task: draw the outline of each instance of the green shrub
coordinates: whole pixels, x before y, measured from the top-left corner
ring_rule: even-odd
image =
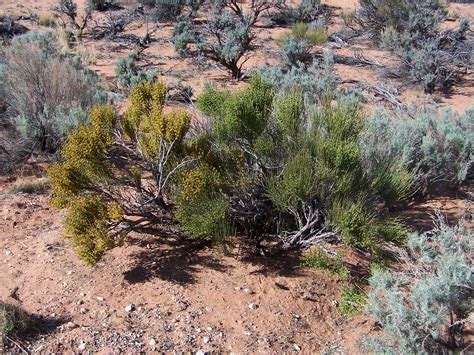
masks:
[[[265,82],[262,78],[256,76],[251,79],[249,87],[243,90],[230,94],[226,92],[218,92],[210,86],[198,100],[198,107],[212,118],[213,122],[213,133],[216,140],[221,141],[231,140],[235,138],[243,138],[251,141],[261,134],[266,125],[271,110],[271,106],[273,98],[273,91],[269,84]]]
[[[444,352],[464,348],[465,320],[472,311],[472,294],[473,280],[472,253],[473,249],[471,229],[463,227],[463,221],[456,227],[449,227],[442,218],[438,218],[436,230],[420,235],[414,234],[409,237],[409,252],[402,260],[403,264],[398,271],[379,270],[374,273],[370,280],[372,290],[369,294],[368,308],[382,327],[384,336],[367,339],[366,344],[370,350],[375,352],[386,351],[399,353]]]

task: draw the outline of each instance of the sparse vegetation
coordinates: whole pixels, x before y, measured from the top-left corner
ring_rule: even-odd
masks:
[[[33,11],[9,2],[0,6],[0,161],[2,208],[0,248],[7,278],[0,303],[0,345],[4,351],[135,352],[204,349],[255,352],[344,352],[346,343],[363,353],[440,353],[468,351],[473,309],[472,225],[474,108],[462,113],[473,91],[467,77],[472,72],[473,32],[469,21],[459,17],[468,5],[439,0],[361,0],[356,8],[344,1],[228,0],[56,0],[56,7],[47,9],[41,0]],[[450,221],[463,214],[471,219],[451,227],[440,215],[430,221],[427,213],[439,207]],[[77,261],[71,260],[71,249],[92,268],[76,276]],[[369,334],[356,346],[354,334]],[[98,329],[95,320],[111,331],[111,336]],[[244,319],[236,328],[234,314]],[[130,243],[128,250],[110,250]],[[30,326],[46,336],[35,337]],[[25,313],[18,305],[39,315]],[[30,30],[42,25],[47,31]]]

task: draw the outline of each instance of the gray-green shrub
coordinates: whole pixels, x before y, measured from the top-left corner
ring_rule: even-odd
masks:
[[[418,110],[412,115],[402,111],[395,118],[379,110],[368,122],[367,130],[361,141],[363,155],[367,170],[371,170],[385,160],[400,160],[416,175],[415,183],[422,191],[426,191],[435,184],[447,187],[458,187],[471,177],[474,158],[473,150],[474,134],[474,110],[468,110],[463,116],[449,110],[441,111],[427,107]]]
[[[459,226],[451,227],[439,216],[436,227],[433,231],[422,234],[412,234],[408,240],[409,251],[401,259],[403,263],[398,271],[376,270],[370,280],[372,290],[369,294],[368,310],[373,314],[383,330],[383,336],[366,339],[366,346],[375,353],[444,353],[465,347],[463,332],[466,319],[472,311],[472,292],[474,284],[472,258],[473,247],[471,230],[460,222]]]
[[[61,53],[56,37],[50,32],[32,32],[26,35],[16,37],[12,42],[11,46],[5,48],[5,53],[0,64],[2,74],[0,91],[7,106],[7,119],[16,129],[30,148],[45,152],[54,152],[59,146],[67,132],[85,122],[86,118],[86,111],[94,104],[106,100],[106,94],[99,89],[99,79],[96,73],[82,67],[78,58],[72,58]]]

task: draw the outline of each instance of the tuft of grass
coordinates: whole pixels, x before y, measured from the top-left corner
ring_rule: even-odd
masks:
[[[364,292],[356,286],[350,287],[342,287],[340,290],[340,298],[338,306],[339,312],[346,317],[350,317],[355,315],[359,313],[362,309],[366,303],[366,296]]]
[[[349,277],[349,272],[343,263],[342,258],[338,256],[334,258],[330,258],[327,254],[320,250],[318,250],[309,253],[301,257],[300,260],[301,266],[305,266],[310,267],[337,275],[341,280],[347,280]]]
[[[352,10],[353,11],[342,11],[340,15],[346,25],[351,25],[354,21],[356,18],[356,11]]]
[[[50,15],[52,14],[44,13],[46,14],[41,14],[37,19],[37,24],[41,26],[50,27],[54,27],[56,26],[56,22],[54,18]]]
[[[7,336],[18,336],[25,333],[33,327],[34,323],[30,316],[23,310],[17,306],[0,301],[0,338]]]
[[[291,32],[285,32],[280,35],[276,40],[277,45],[281,47],[286,40],[292,37],[299,41],[305,41],[313,46],[323,44],[327,42],[329,38],[325,27],[318,24],[309,26],[309,24],[301,22],[295,23],[292,27]]]
[[[316,28],[308,30],[306,34],[306,37],[309,42],[313,45],[320,45],[325,43],[328,41],[329,37],[325,28],[321,27],[316,27]]]
[[[45,178],[34,180],[24,180],[20,179],[16,181],[10,189],[10,193],[16,194],[17,193],[27,193],[29,194],[34,193],[38,193],[46,191],[50,188],[50,182]]]

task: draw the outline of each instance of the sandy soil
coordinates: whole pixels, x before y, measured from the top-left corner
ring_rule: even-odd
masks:
[[[338,294],[341,283],[335,276],[300,266],[298,255],[270,258],[248,253],[237,241],[229,254],[188,242],[179,241],[172,235],[133,234],[127,240],[125,246],[113,250],[97,265],[91,268],[79,260],[69,242],[61,237],[62,212],[48,207],[48,194],[12,194],[8,192],[12,183],[3,181],[0,196],[0,263],[0,299],[19,305],[27,311],[41,318],[42,332],[21,344],[32,351],[52,352],[73,351],[113,352],[166,351],[298,352],[343,351],[360,352],[360,339],[376,330],[374,322],[364,313],[352,319],[345,319],[337,310]],[[430,214],[439,209],[453,221],[474,211],[465,201],[451,197],[414,204],[402,214],[403,221],[417,229],[429,229],[431,225]],[[367,266],[363,255],[352,254],[345,258],[352,273],[364,272]]]

